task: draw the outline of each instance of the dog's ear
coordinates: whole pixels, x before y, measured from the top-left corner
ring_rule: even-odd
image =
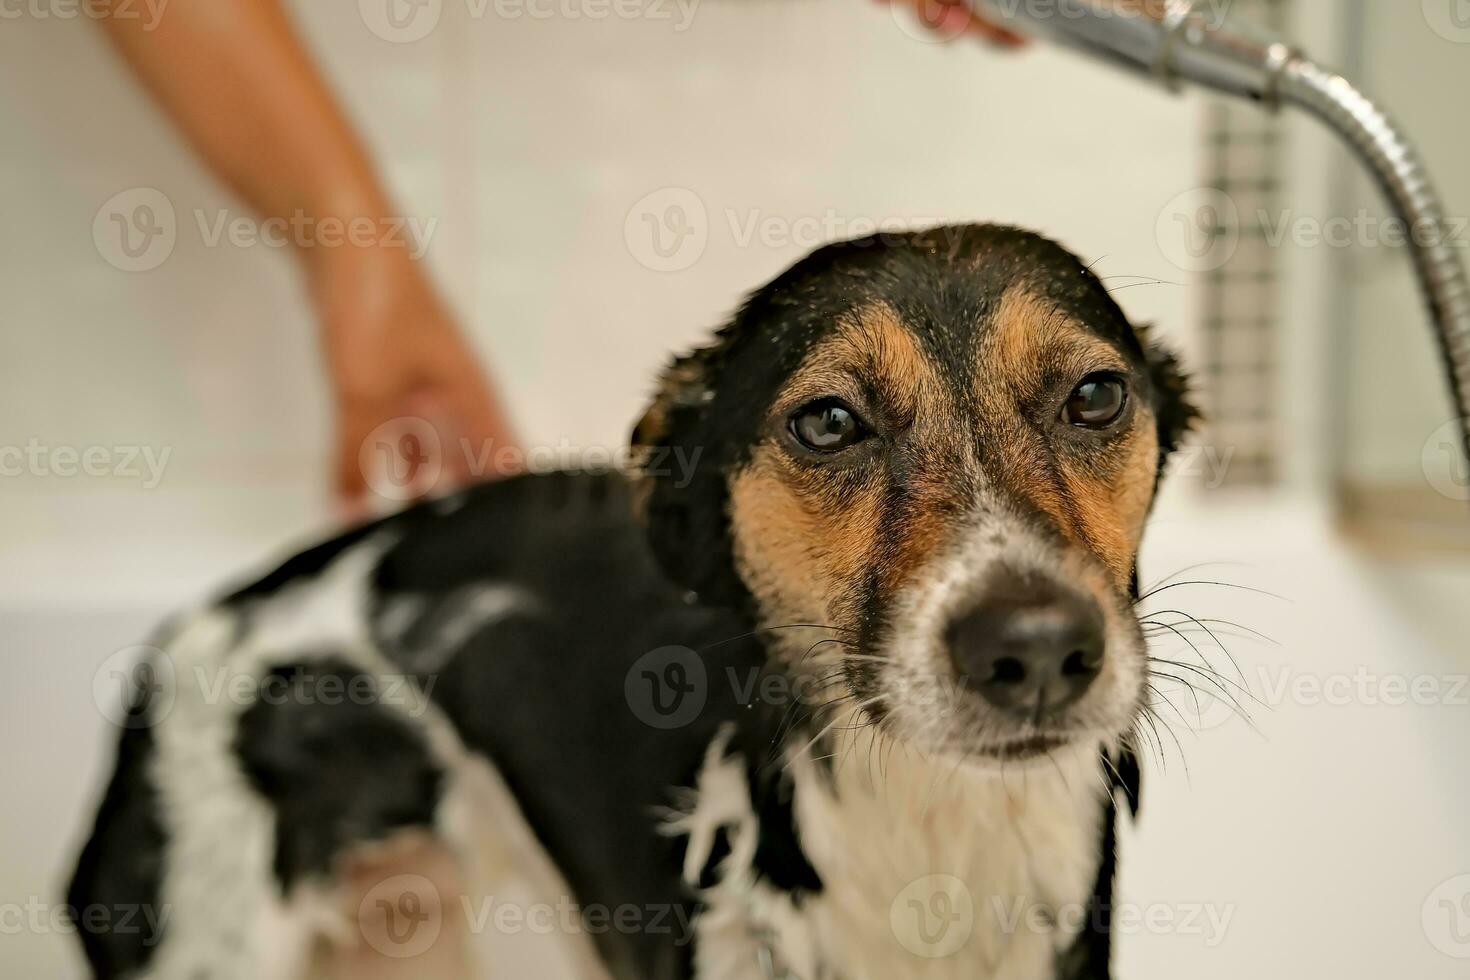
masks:
[[[728,533],[726,467],[724,442],[709,416],[718,391],[722,369],[732,343],[733,327],[717,332],[713,343],[675,359],[663,372],[652,402],[634,429],[631,439],[635,484],[634,505],[644,525],[653,553],[670,579],[711,603],[736,603],[741,590],[734,573]]]
[[[1152,326],[1141,326],[1135,330],[1143,349],[1155,395],[1155,410],[1157,418],[1159,450],[1159,474],[1161,478],[1169,456],[1178,449],[1184,438],[1202,416],[1193,403],[1190,382],[1173,351],[1156,339]]]

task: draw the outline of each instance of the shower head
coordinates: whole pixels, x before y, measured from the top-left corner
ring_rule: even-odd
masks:
[[[1185,81],[1275,105],[1280,70],[1294,55],[1293,48],[1282,39],[1225,17],[1227,0],[972,0],[973,9],[1026,35],[1041,37],[1089,54],[1129,70],[1152,77],[1174,90]]]

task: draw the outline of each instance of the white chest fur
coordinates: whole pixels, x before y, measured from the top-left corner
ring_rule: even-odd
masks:
[[[795,783],[795,814],[803,849],[823,880],[824,891],[797,904],[750,875],[747,855],[753,847],[753,819],[735,822],[730,855],[700,923],[698,964],[700,980],[793,976],[806,980],[889,980],[893,978],[1051,980],[1057,956],[1073,943],[1098,870],[1104,788],[1095,747],[1073,749],[1050,761],[992,772],[950,760],[925,758],[886,741],[870,747],[866,736],[839,748],[828,769],[802,756],[789,764]],[[727,802],[702,797],[693,817],[708,816],[729,826],[736,810]],[[713,779],[700,790],[713,790],[732,781]]]

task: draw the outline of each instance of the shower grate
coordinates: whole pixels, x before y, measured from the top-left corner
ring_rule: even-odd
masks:
[[[1200,392],[1207,417],[1205,443],[1223,464],[1216,474],[1216,486],[1257,486],[1273,484],[1278,476],[1277,342],[1280,259],[1269,222],[1279,215],[1283,172],[1283,131],[1275,118],[1253,105],[1212,98],[1206,107],[1203,143],[1207,185],[1234,203],[1233,213],[1222,217],[1216,234],[1233,236],[1234,248],[1225,264],[1204,274],[1202,282]],[[1232,11],[1279,31],[1285,27],[1290,0],[1237,0]]]

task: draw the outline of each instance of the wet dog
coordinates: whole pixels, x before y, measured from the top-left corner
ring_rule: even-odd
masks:
[[[630,473],[549,473],[489,484],[418,506],[299,554],[268,575],[170,626],[134,690],[115,773],[71,886],[70,907],[104,911],[78,930],[99,977],[202,978],[403,975],[889,980],[911,977],[1106,977],[1117,807],[1136,802],[1137,770],[1129,746],[1146,691],[1147,655],[1134,607],[1138,547],[1162,466],[1193,418],[1174,359],[1142,337],[1083,263],[1052,241],[1005,226],[957,226],[825,246],[755,293],[708,345],[675,360],[633,438],[639,464]],[[167,911],[151,942],[115,928],[112,909]]]

